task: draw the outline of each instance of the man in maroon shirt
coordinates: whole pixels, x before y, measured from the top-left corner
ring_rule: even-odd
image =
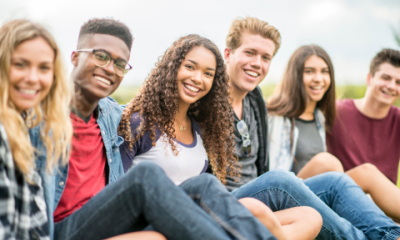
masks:
[[[400,98],[400,51],[389,49],[384,49],[375,56],[370,65],[370,71],[366,78],[367,88],[364,98],[353,100],[343,100],[337,101],[337,116],[335,122],[331,131],[327,133],[327,143],[328,151],[338,158],[342,163],[346,171],[362,164],[367,163],[373,164],[388,178],[394,183],[396,183],[398,174],[400,154],[400,109],[392,105]]]

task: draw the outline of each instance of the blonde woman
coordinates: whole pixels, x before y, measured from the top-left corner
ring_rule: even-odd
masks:
[[[0,166],[0,239],[50,239],[49,218],[42,185],[43,178],[46,173],[52,172],[59,163],[58,158],[63,162],[67,161],[67,147],[71,139],[72,131],[68,110],[71,89],[66,80],[59,50],[52,36],[41,26],[26,20],[16,20],[7,23],[0,28]],[[35,161],[35,149],[32,145],[29,136],[29,129],[35,129],[40,133],[44,146],[48,149],[46,159],[41,163]],[[41,131],[37,126],[41,124]]]

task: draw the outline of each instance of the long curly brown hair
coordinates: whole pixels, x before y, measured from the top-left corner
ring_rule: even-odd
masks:
[[[156,133],[156,126],[160,130],[161,134],[165,134],[174,154],[177,155],[179,151],[176,147],[176,138],[174,124],[175,118],[179,108],[179,99],[177,79],[177,74],[182,62],[187,54],[195,47],[200,46],[204,47],[212,52],[216,59],[217,65],[213,83],[209,93],[194,103],[190,105],[188,113],[194,120],[198,122],[201,128],[203,141],[213,172],[221,182],[225,183],[228,167],[230,176],[237,177],[240,175],[240,169],[234,147],[233,111],[230,104],[228,77],[226,73],[224,61],[216,45],[209,40],[198,35],[191,34],[180,38],[171,46],[159,60],[150,74],[146,79],[140,91],[128,104],[124,110],[118,130],[120,135],[124,137],[125,141],[129,142],[129,149],[132,149],[135,142],[144,135],[145,131],[150,131],[150,136],[155,147]],[[143,121],[139,127],[137,136],[133,139],[131,134],[130,121],[134,112],[138,112]]]

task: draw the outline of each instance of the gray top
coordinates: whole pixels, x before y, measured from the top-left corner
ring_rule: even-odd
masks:
[[[242,119],[246,124],[248,128],[250,136],[251,146],[251,152],[250,156],[244,156],[242,148],[242,138],[238,131],[236,126],[239,121],[238,117],[234,113],[235,132],[234,130],[235,140],[236,146],[235,146],[237,153],[239,162],[242,166],[241,171],[241,177],[237,183],[231,178],[227,175],[226,184],[227,189],[231,191],[252,180],[257,178],[257,168],[255,162],[257,159],[257,155],[259,148],[259,144],[257,132],[258,127],[253,107],[251,106],[249,97],[247,95],[243,100],[243,110]]]
[[[299,131],[295,155],[295,161],[293,165],[292,171],[296,174],[318,153],[324,152],[323,142],[320,135],[319,136],[317,125],[315,119],[310,121],[299,119],[295,119],[295,125]]]

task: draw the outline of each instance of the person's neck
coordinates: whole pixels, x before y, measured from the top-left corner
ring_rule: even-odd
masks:
[[[370,97],[369,98],[367,95],[363,98],[354,100],[355,105],[358,110],[364,115],[370,118],[377,119],[382,119],[386,117],[389,112],[391,105],[383,104],[376,101]]]
[[[98,105],[98,104],[100,100],[92,100],[83,95],[81,90],[76,87],[75,89],[77,93],[74,98],[73,101],[73,105],[72,105],[75,111],[79,112],[80,115],[85,118],[89,117],[94,111]]]
[[[187,126],[190,120],[188,116],[187,115],[188,110],[190,105],[189,104],[181,103],[180,101],[178,112],[175,117],[175,122],[178,127],[181,125],[185,127]]]
[[[230,93],[230,97],[232,98],[232,102],[231,104],[234,111],[236,115],[239,119],[240,120],[242,119],[243,111],[243,100],[246,96],[249,93],[245,91],[240,91],[240,90],[231,85],[232,86],[232,90]]]
[[[308,101],[305,111],[297,118],[299,118],[303,120],[313,120],[314,118],[314,113],[316,106],[317,102],[313,101]]]

